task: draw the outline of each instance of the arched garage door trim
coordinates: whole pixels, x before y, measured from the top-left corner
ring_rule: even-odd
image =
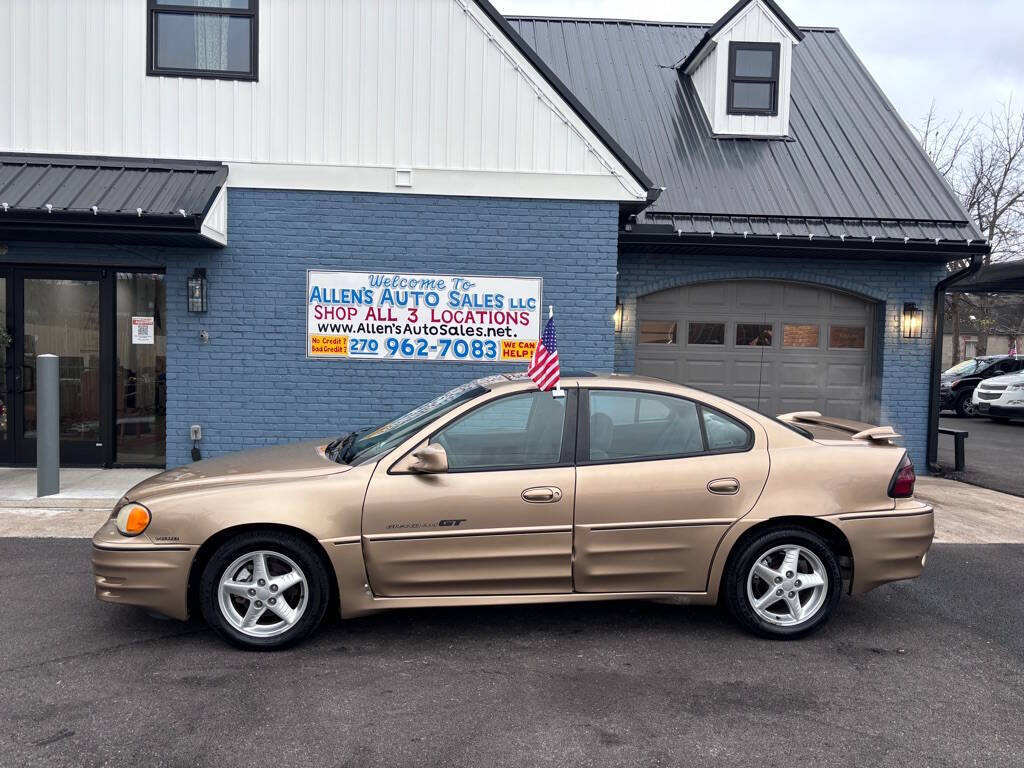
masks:
[[[706,388],[768,411],[816,409],[851,418],[873,421],[878,417],[885,308],[884,302],[846,285],[829,285],[820,280],[743,277],[733,275],[689,281],[665,280],[670,284],[635,296],[624,310],[631,319],[633,370]],[[644,315],[651,323],[647,331],[675,329],[674,344],[639,344],[637,324]],[[759,332],[764,321],[771,343],[756,355],[757,341],[740,340],[741,332]],[[719,335],[715,341],[697,342],[687,336],[692,322]],[[865,332],[848,345],[842,338],[843,327],[861,325]]]

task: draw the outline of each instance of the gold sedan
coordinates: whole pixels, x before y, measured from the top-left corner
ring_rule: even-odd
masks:
[[[293,644],[316,630],[331,605],[345,619],[392,608],[635,599],[726,605],[740,625],[763,636],[796,639],[823,625],[842,595],[920,575],[933,535],[933,509],[913,499],[914,468],[892,429],[798,413],[772,419],[725,399],[660,380],[614,375],[563,378],[561,396],[541,392],[524,376],[502,375],[467,383],[376,429],[353,433],[330,443],[300,443],[214,458],[162,473],[130,489],[92,541],[96,595],[104,601],[140,606],[180,620],[198,613],[228,641],[245,648],[272,649]]]

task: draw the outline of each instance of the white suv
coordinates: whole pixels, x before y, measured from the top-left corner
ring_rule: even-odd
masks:
[[[972,401],[978,415],[989,417],[995,421],[1004,422],[1014,418],[1024,419],[1024,372],[1018,372],[982,380],[973,392]]]

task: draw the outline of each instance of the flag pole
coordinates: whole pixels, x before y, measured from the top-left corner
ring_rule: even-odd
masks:
[[[552,391],[552,398],[560,398],[565,397],[565,393],[562,389],[560,385],[560,377],[559,382]],[[553,319],[553,305],[549,305],[549,319]]]

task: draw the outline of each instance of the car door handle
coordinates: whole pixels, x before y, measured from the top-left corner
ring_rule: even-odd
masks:
[[[525,489],[521,494],[524,501],[531,503],[551,503],[559,501],[562,497],[562,493],[560,489],[556,487],[537,487]]]
[[[736,478],[721,478],[709,482],[707,486],[710,493],[718,495],[733,495],[739,492],[740,484]]]

